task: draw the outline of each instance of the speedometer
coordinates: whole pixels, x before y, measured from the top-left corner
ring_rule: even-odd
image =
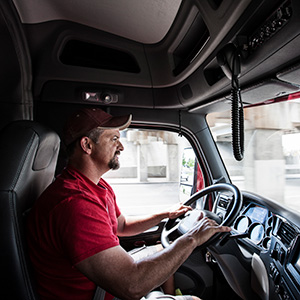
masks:
[[[249,226],[251,223],[251,221],[249,217],[245,216],[240,216],[236,221],[234,225],[234,227],[239,233],[243,233],[247,231]]]
[[[249,229],[249,236],[252,241],[256,244],[258,244],[263,240],[265,232],[264,227],[262,224],[258,223],[252,223]]]

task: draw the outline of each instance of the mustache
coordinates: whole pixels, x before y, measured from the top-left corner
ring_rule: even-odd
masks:
[[[122,154],[121,153],[121,152],[117,150],[114,155],[114,156]]]

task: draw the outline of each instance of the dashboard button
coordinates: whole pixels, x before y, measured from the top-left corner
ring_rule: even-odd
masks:
[[[278,255],[278,250],[274,249],[271,251],[271,256],[274,260],[278,260],[279,254]]]

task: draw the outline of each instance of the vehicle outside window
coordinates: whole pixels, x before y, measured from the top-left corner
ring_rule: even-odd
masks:
[[[300,101],[299,94],[292,95],[267,101],[260,105],[250,106],[244,109],[244,113],[245,119],[244,124],[245,150],[243,160],[239,161],[235,160],[232,153],[231,136],[231,115],[230,111],[208,114],[207,119],[213,136],[227,169],[233,183],[241,189],[253,192],[277,201],[296,211],[300,212],[300,130]]]
[[[110,183],[114,190],[117,198],[117,202],[122,212],[127,215],[138,215],[159,212],[165,209],[169,209],[174,204],[187,200],[191,194],[194,180],[195,156],[193,149],[187,139],[177,133],[169,131],[140,129],[128,129],[121,132],[120,139],[124,147],[124,149],[119,158],[121,167],[117,170],[112,170],[105,174],[104,178]]]

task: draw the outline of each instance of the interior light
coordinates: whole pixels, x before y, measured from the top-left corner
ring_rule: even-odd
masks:
[[[118,95],[118,94],[110,92],[104,91],[106,92],[100,91],[102,92],[83,92],[83,101],[96,102],[108,104],[113,103],[117,103],[119,98]]]

